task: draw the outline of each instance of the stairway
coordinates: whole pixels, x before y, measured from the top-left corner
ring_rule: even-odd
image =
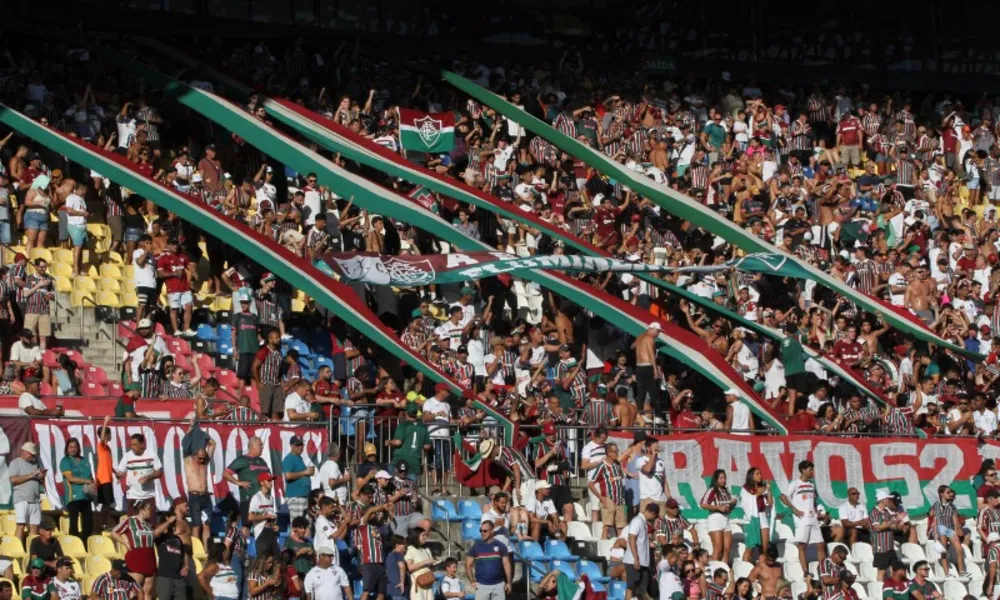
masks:
[[[94,305],[78,306],[71,306],[70,294],[58,294],[52,310],[53,333],[55,340],[49,343],[50,347],[63,347],[79,351],[89,364],[101,367],[111,376],[118,371],[116,358],[120,357],[121,351],[115,344],[116,324],[102,322],[98,317],[99,310]]]

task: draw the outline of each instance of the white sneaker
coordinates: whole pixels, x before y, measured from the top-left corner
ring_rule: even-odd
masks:
[[[197,332],[193,330],[189,329],[184,332],[183,333],[184,336],[189,337],[193,337],[197,335]]]
[[[281,338],[283,340],[289,340],[293,339],[293,335],[292,337],[291,335],[286,333],[287,334],[282,335]]]

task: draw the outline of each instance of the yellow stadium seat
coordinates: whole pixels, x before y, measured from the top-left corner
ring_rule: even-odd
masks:
[[[71,306],[78,307],[82,307],[93,306],[96,302],[93,291],[82,291],[78,290],[71,293]],[[86,298],[89,302],[84,303]]]
[[[98,268],[94,265],[84,264],[81,269],[81,273],[82,275],[96,280],[99,276]],[[84,260],[84,263],[88,262]]]
[[[122,274],[122,278],[125,280],[132,281],[134,278],[134,265],[126,265],[121,268]]]
[[[64,263],[70,265],[74,264],[74,258],[72,250],[60,248],[52,250],[53,262],[60,263]]]
[[[42,511],[53,511],[54,509],[52,504],[47,495],[42,495],[41,498],[41,503],[40,501]]]
[[[26,555],[24,548],[20,539],[14,536],[4,535],[0,541],[0,554],[15,559],[23,559]]]
[[[83,576],[80,580],[81,591],[84,596],[90,596],[92,591],[93,581],[95,579],[88,574]]]
[[[14,536],[16,532],[16,518],[14,513],[5,513],[0,520],[0,529],[2,529],[2,535],[8,536]]]
[[[113,264],[122,265],[126,264],[121,254],[115,251],[111,251],[107,253],[106,260]]]
[[[104,556],[89,555],[86,560],[86,571],[89,576],[95,578],[104,573],[110,571],[111,567],[111,563],[108,557]]]
[[[72,277],[73,268],[71,264],[61,263],[57,262],[50,265],[49,270],[49,274],[55,277],[55,276]]]
[[[133,292],[124,292],[121,297],[121,305],[134,307],[138,306],[138,300],[137,295]]]
[[[89,277],[81,275],[76,277],[73,281],[74,289],[78,291],[89,291],[93,292],[98,290],[97,285],[95,280]]]
[[[84,567],[78,559],[74,557],[66,557],[73,562],[73,566],[74,576],[78,579],[82,577],[86,574]]]
[[[100,224],[89,224],[85,227],[89,235],[99,239],[110,237],[110,227],[106,225]]]
[[[59,524],[58,531],[54,532],[54,536],[60,536],[69,534],[69,520],[68,516],[61,516],[59,519]]]
[[[116,292],[108,291],[99,291],[96,301],[98,305],[106,307],[119,308],[122,304],[118,294]]]
[[[71,276],[62,275],[54,277],[55,287],[56,291],[62,293],[72,293],[73,289],[72,280]]]
[[[26,249],[24,245],[15,245],[17,246],[12,246],[10,247],[10,251],[15,254],[19,254],[18,253],[27,255],[27,253]]]
[[[216,312],[221,311],[230,311],[233,309],[231,296],[217,296],[213,302],[210,309]]]
[[[86,559],[89,555],[81,539],[75,536],[66,534],[59,537],[59,541],[60,547],[64,555],[74,558],[81,559]],[[68,518],[62,517],[66,520],[67,528],[69,524]]]
[[[204,570],[204,565],[203,561],[198,558],[194,557],[193,560],[195,567],[195,573],[199,573]]]
[[[291,309],[293,313],[297,313],[304,312],[305,308],[305,303],[297,298],[293,298],[291,302]]]
[[[102,278],[122,279],[122,271],[120,266],[108,263],[105,263],[100,266],[99,273]]]
[[[200,538],[192,537],[192,555],[195,560],[205,560],[207,556],[204,546]],[[202,569],[198,568],[197,570],[199,573]]]
[[[101,277],[98,281],[98,289],[102,291],[119,292],[122,290],[120,280],[108,277]]]
[[[33,261],[40,258],[45,260],[48,262],[52,262],[53,258],[50,250],[46,248],[32,248],[29,254],[29,257],[33,263]]]
[[[25,574],[20,561],[14,560],[16,561],[12,561],[12,568],[14,575],[20,578]]]
[[[104,557],[110,559],[118,558],[119,554],[115,548],[113,540],[109,537],[101,535],[91,535],[87,541],[87,548],[90,555]],[[90,573],[89,568],[87,573]]]

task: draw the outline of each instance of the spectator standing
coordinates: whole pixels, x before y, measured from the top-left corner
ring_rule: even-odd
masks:
[[[726,471],[718,468],[713,475],[711,484],[701,500],[700,507],[710,513],[707,520],[707,526],[710,537],[713,543],[713,560],[718,561],[728,562],[732,543],[732,534],[729,515],[738,502],[732,495],[728,487]]]
[[[349,600],[353,598],[350,582],[345,571],[340,567],[334,564],[334,558],[337,550],[329,546],[324,546],[318,551],[317,564],[306,575],[303,587],[308,600]]]
[[[97,524],[99,531],[112,527],[115,523],[112,513],[115,509],[116,502],[113,483],[115,479],[113,456],[110,444],[112,437],[109,425],[111,416],[107,415],[98,431],[96,480],[97,488],[96,499],[100,504],[100,520]]]
[[[172,513],[158,529],[155,539],[156,557],[155,589],[157,600],[186,600],[187,576],[189,572],[189,562],[192,558],[190,544],[185,544],[182,538],[178,533],[177,526],[182,522]],[[176,499],[174,506],[179,506]]]
[[[489,521],[482,521],[480,525],[481,540],[475,541],[466,553],[465,564],[465,571],[471,587],[475,590],[476,600],[505,600],[507,594],[511,593],[511,586],[513,582],[513,571],[507,547],[504,543],[494,539],[494,524]]]
[[[341,470],[339,463],[341,451],[338,444],[330,444],[328,450],[328,459],[324,461],[319,470],[320,486],[326,496],[330,498],[335,498],[340,506],[346,506],[348,498],[348,484],[351,480],[350,472]],[[365,444],[365,452],[367,452],[369,444]],[[376,470],[371,473],[374,478]]]
[[[280,372],[282,360],[281,347],[281,336],[277,329],[271,328],[265,333],[266,345],[257,351],[252,366],[253,379],[257,385],[261,414],[273,420],[281,420],[284,412],[284,391],[281,384]]]
[[[133,268],[133,280],[138,301],[136,313],[136,320],[141,322],[156,304],[159,294],[158,289],[156,260],[153,254],[152,243],[152,237],[146,233],[139,238],[137,246],[130,257]]]
[[[191,282],[194,275],[194,266],[185,253],[181,251],[179,239],[171,236],[167,244],[167,253],[159,257],[156,264],[158,277],[165,281],[172,328],[176,335],[191,337],[197,334],[191,328],[193,301]]]
[[[196,424],[196,418],[192,417],[188,431],[181,442],[192,532],[192,536],[201,539],[204,548],[209,548],[211,517],[213,513],[213,495],[209,485],[209,477],[208,468],[217,443]]]
[[[395,534],[392,538],[392,551],[387,555],[385,563],[386,567],[387,585],[386,592],[390,600],[406,600],[407,596],[406,592],[407,588],[407,575],[406,564],[404,556],[406,549],[406,538]]]
[[[617,537],[626,525],[625,506],[625,475],[618,459],[618,446],[614,442],[605,444],[605,458],[596,468],[594,479],[588,486],[591,494],[598,497],[600,504],[601,521],[603,525],[602,538],[608,539]]]
[[[795,529],[795,541],[799,551],[799,558],[803,572],[807,572],[806,550],[808,545],[816,545],[820,562],[826,558],[825,545],[820,527],[815,485],[813,481],[815,470],[812,461],[803,461],[798,464],[799,477],[790,483],[787,492],[780,497],[781,502],[792,510]]]
[[[240,490],[240,509],[241,523],[245,530],[249,532],[249,508],[251,499],[259,489],[259,475],[270,472],[268,466],[262,457],[263,449],[263,442],[259,437],[254,436],[249,439],[246,453],[236,458],[225,470],[224,477],[228,482],[237,486]]]
[[[398,424],[392,440],[389,440],[388,445],[394,448],[392,456],[393,461],[405,461],[409,468],[409,478],[416,480],[420,473],[421,461],[424,453],[431,450],[430,440],[426,425],[417,420],[417,415],[420,410],[417,404],[410,401],[406,406],[404,420]]]
[[[407,571],[410,575],[410,600],[433,600],[433,591],[432,587],[434,582],[432,569],[436,561],[430,549],[426,547],[428,531],[418,528],[414,528],[409,532],[407,549],[404,557],[406,562]]]
[[[155,483],[163,473],[163,466],[156,452],[147,447],[146,439],[143,434],[133,434],[130,439],[130,450],[122,457],[114,473],[119,477],[124,477],[126,482],[126,512],[130,515],[135,514],[137,503],[156,500]]]
[[[252,527],[258,556],[269,554],[276,557],[280,550],[277,538],[277,507],[273,493],[274,476],[268,472],[263,472],[258,475],[258,490],[251,498],[248,510],[248,522]]]
[[[85,199],[87,191],[87,185],[83,181],[74,183],[73,192],[67,195],[65,205],[63,209],[66,215],[68,234],[73,247],[73,275],[76,276],[80,274],[82,263],[82,249],[87,240],[87,231],[86,226],[89,215]]]
[[[36,342],[34,330],[24,329],[19,332],[19,339],[13,343],[9,350],[10,362],[15,368],[13,380],[23,380],[24,371],[32,368],[36,374],[43,375],[47,380],[50,376],[49,368],[44,366],[42,358],[43,352]]]
[[[48,262],[40,258],[35,260],[35,273],[28,275],[23,293],[25,300],[25,316],[24,327],[38,336],[40,350],[44,353],[47,347],[48,338],[52,336],[52,330],[50,312],[50,302],[55,296],[55,290],[52,278],[47,274]]]
[[[64,502],[68,513],[70,534],[84,540],[88,539],[93,531],[92,499],[96,494],[96,488],[89,462],[82,455],[80,441],[75,438],[70,438],[66,443],[63,457],[60,461],[59,468],[64,480]]]
[[[223,542],[226,552],[224,556],[235,575],[238,589],[238,598],[244,599],[248,588],[244,575],[248,568],[247,553],[249,538],[248,530],[245,525],[245,521],[241,522],[241,511],[229,511],[227,518],[227,523],[225,536]],[[224,568],[220,566],[220,570]]]
[[[251,297],[245,291],[237,292],[239,299],[238,310],[234,311],[232,317],[232,342],[234,351],[237,355],[237,375],[244,385],[250,385],[254,377],[252,369],[254,365],[254,358],[260,348],[258,337],[258,315],[250,309],[253,307]]]
[[[101,600],[123,600],[142,599],[142,589],[129,575],[125,561],[120,559],[111,560],[111,570],[96,577],[91,587],[91,597]]]
[[[415,527],[431,530],[431,522],[418,509],[420,502],[418,490],[416,482],[408,477],[408,466],[406,462],[401,460],[396,465],[395,472],[390,483],[396,490],[394,505],[395,532],[399,536]]]
[[[140,600],[150,600],[154,591],[157,562],[155,552],[155,538],[167,529],[168,525],[175,519],[171,516],[154,530],[152,524],[155,514],[155,502],[151,500],[136,500],[133,506],[134,514],[123,521],[110,533],[112,539],[127,549],[124,557],[129,575],[141,588]]]
[[[760,555],[765,554],[770,544],[771,521],[773,517],[773,501],[768,487],[759,468],[752,467],[747,473],[744,486],[741,488],[740,501],[744,514],[744,518],[747,522],[744,527],[745,547],[743,560],[752,564],[752,553],[755,548],[760,550]]]
[[[41,517],[40,490],[45,477],[45,470],[39,466],[37,446],[32,442],[25,442],[20,449],[20,455],[9,464],[8,473],[12,487],[12,495],[11,499],[14,506],[16,526],[15,535],[24,543],[27,535],[37,535]]]
[[[282,460],[282,471],[285,478],[285,497],[290,518],[303,517],[308,513],[308,497],[312,487],[311,477],[317,472],[315,466],[307,463],[308,457],[304,457],[304,440],[301,436],[295,435],[290,439],[290,453]]]
[[[582,448],[580,458],[580,468],[586,471],[588,491],[588,509],[591,515],[591,522],[599,521],[601,504],[600,497],[591,491],[589,484],[595,481],[596,472],[599,465],[604,462],[605,454],[605,446],[607,438],[607,430],[603,427],[598,427],[591,432],[591,440]]]
[[[285,542],[284,552],[291,552],[293,567],[300,580],[304,580],[305,576],[314,564],[314,553],[313,545],[307,537],[311,527],[311,521],[306,517],[302,516],[291,519],[290,526],[290,533]]]
[[[935,539],[946,548],[950,545],[956,553],[956,563],[961,577],[966,575],[962,545],[966,534],[963,527],[963,522],[954,503],[956,495],[953,489],[945,485],[941,485],[938,489],[939,499],[931,508],[931,522],[935,525],[929,531],[928,537]],[[944,571],[948,573],[948,555],[945,551],[941,557],[941,564]]]
[[[344,518],[343,508],[335,498],[323,496],[318,503],[318,512],[314,522],[313,549],[317,551],[322,547],[328,546],[337,547],[337,541],[345,536],[348,526],[348,520]],[[335,558],[335,563],[339,564],[339,554]]]
[[[623,558],[626,569],[626,600],[630,600],[633,597],[648,598],[649,594],[651,578],[650,571],[650,545],[648,539],[648,527],[659,517],[659,507],[655,504],[649,504],[641,513],[634,516],[631,520],[623,533],[627,544]]]
[[[660,508],[660,515],[664,514],[664,504],[670,495],[669,485],[665,476],[665,464],[659,456],[660,448],[659,441],[653,438],[648,438],[641,445],[642,454],[636,458],[634,464],[638,474],[639,484],[639,510],[643,510],[648,503],[656,503]]]
[[[421,408],[422,412],[422,422],[426,425],[432,448],[431,458],[432,472],[432,485],[436,493],[444,490],[446,474],[451,470],[451,458],[452,452],[449,425],[452,421],[451,406],[447,403],[451,393],[450,385],[442,382],[435,385],[435,394],[426,400]]]

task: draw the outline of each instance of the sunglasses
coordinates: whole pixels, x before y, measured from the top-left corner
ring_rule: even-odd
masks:
[[[488,528],[481,528],[479,531],[482,533],[487,533],[493,530],[490,529]]]

